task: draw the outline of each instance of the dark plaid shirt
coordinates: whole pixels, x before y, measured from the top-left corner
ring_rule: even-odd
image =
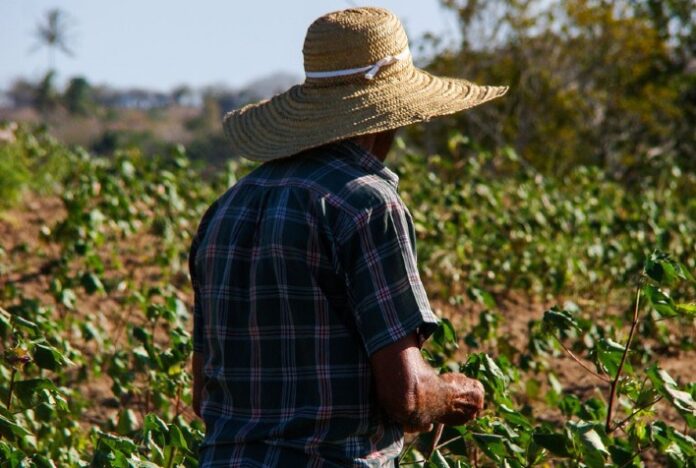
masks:
[[[195,294],[194,349],[204,355],[202,414],[207,430],[200,456],[202,466],[391,466],[403,445],[402,427],[388,420],[378,407],[369,364],[369,355],[417,330],[426,336],[432,332],[437,319],[432,313],[416,267],[415,239],[412,219],[397,192],[398,177],[371,154],[352,142],[341,142],[264,164],[234,185],[211,206],[203,218],[191,249],[190,265]]]

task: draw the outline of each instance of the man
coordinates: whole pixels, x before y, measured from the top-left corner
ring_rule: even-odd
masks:
[[[194,408],[206,423],[206,436],[200,451],[201,466],[393,466],[403,444],[403,430],[428,430],[434,423],[464,424],[484,405],[482,384],[457,373],[438,376],[421,357],[420,346],[436,327],[437,320],[431,311],[416,266],[415,236],[411,218],[397,192],[398,177],[383,164],[398,127],[469,108],[504,94],[507,88],[476,85],[463,80],[433,77],[413,66],[405,33],[397,17],[384,9],[362,8],[331,13],[316,20],[308,30],[304,46],[306,81],[271,99],[226,114],[223,126],[236,152],[265,163],[234,185],[211,206],[202,220],[191,249],[190,268],[195,294],[194,335]]]

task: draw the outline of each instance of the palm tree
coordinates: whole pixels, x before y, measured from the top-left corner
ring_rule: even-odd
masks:
[[[59,8],[48,10],[45,16],[44,20],[37,25],[35,35],[39,43],[33,50],[43,47],[48,48],[49,54],[49,64],[50,70],[53,70],[55,65],[55,54],[57,50],[69,56],[75,55],[69,46],[72,39],[70,34],[71,24],[68,14]]]

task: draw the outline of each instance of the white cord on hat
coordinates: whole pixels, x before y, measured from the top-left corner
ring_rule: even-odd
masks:
[[[374,79],[382,67],[393,64],[398,61],[406,59],[411,54],[407,47],[405,50],[395,56],[389,55],[379,60],[375,64],[363,67],[348,69],[329,71],[306,72],[306,78],[329,78],[345,76],[365,72],[364,77],[369,80]]]

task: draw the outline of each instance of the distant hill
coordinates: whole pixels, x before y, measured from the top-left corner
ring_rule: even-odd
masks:
[[[243,88],[247,92],[251,95],[258,96],[259,99],[264,99],[280,93],[286,90],[292,86],[301,82],[302,80],[296,75],[284,72],[278,72],[252,81]]]
[[[201,107],[206,96],[214,98],[222,109],[228,110],[252,102],[267,98],[279,93],[300,82],[301,78],[296,75],[285,72],[277,72],[252,81],[239,88],[232,88],[224,84],[211,86],[200,89],[194,89],[184,85],[167,92],[140,88],[115,88],[108,85],[86,85],[92,101],[106,108],[137,109],[145,110],[152,109],[160,109],[174,106]],[[19,79],[5,92],[0,93],[0,108],[15,109],[33,107],[39,94],[40,84]],[[53,90],[54,94],[61,94],[61,90]]]

